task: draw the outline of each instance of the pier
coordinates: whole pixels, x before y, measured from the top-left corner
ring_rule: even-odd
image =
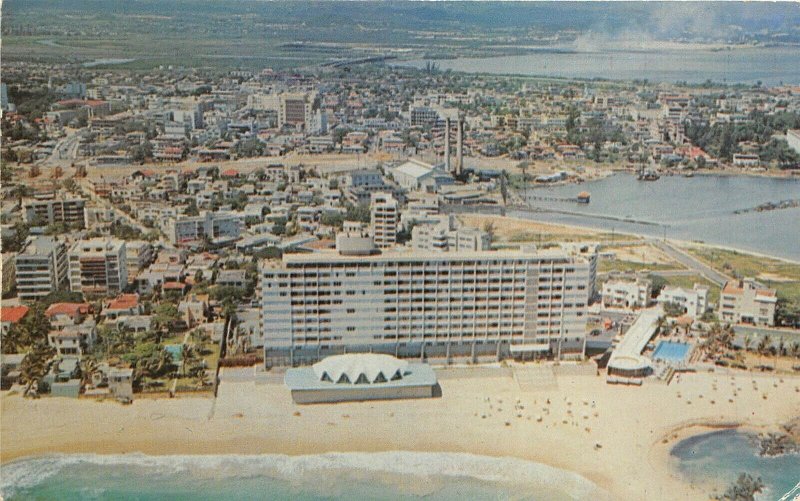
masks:
[[[587,204],[590,202],[590,194],[587,192],[582,192],[575,197],[563,197],[541,196],[527,195],[525,199],[527,202],[534,201],[566,202],[568,202]]]

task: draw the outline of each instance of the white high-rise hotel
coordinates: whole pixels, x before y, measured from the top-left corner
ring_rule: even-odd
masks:
[[[331,354],[346,352],[378,352],[407,357],[477,358],[481,357],[504,358],[518,353],[558,357],[581,357],[584,351],[587,303],[590,298],[594,255],[581,255],[560,250],[541,251],[496,251],[433,253],[421,252],[392,252],[369,256],[344,256],[334,252],[284,255],[282,267],[264,261],[260,271],[261,331],[267,365],[287,365],[312,362]]]

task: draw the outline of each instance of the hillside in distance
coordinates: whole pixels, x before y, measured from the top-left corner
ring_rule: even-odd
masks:
[[[2,11],[3,57],[9,61],[78,62],[102,59],[136,59],[133,65],[150,66],[158,64],[299,67],[337,59],[382,53],[430,58],[511,54],[540,49],[582,50],[598,41],[624,44],[627,39],[736,44],[800,44],[800,3],[676,3],[556,2],[533,3],[461,2],[313,2],[237,0],[199,1],[132,0],[121,2],[94,0],[6,0]]]

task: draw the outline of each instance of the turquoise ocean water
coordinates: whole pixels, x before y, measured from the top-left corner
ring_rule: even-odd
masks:
[[[159,500],[164,499],[187,500],[251,499],[289,500],[350,500],[355,499],[461,501],[469,499],[558,500],[592,500],[609,499],[606,493],[582,476],[536,463],[512,458],[494,458],[456,453],[387,452],[383,453],[336,453],[302,456],[274,455],[150,456],[139,454],[113,455],[51,455],[18,460],[2,466],[0,493],[6,500]],[[788,455],[772,458],[759,458],[751,436],[731,429],[691,437],[677,444],[672,451],[678,470],[687,481],[715,485],[720,492],[743,471],[762,477],[768,488],[759,499],[778,499],[800,481],[800,455]]]
[[[591,500],[608,498],[599,488],[581,476],[536,463],[510,458],[492,458],[466,454],[438,453],[387,452],[383,453],[342,453],[292,457],[281,455],[151,456],[139,454],[117,455],[54,455],[18,460],[3,466],[1,490],[4,499],[113,500],[154,500],[158,499],[197,500],[243,499],[298,500],[326,499],[431,500],[501,499],[552,500]]]

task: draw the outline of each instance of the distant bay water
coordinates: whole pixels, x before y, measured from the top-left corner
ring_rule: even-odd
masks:
[[[576,500],[607,499],[607,495],[594,484],[580,475],[533,462],[509,458],[496,458],[457,453],[423,453],[396,451],[381,453],[335,453],[303,456],[265,455],[148,456],[143,454],[105,455],[84,454],[43,456],[18,460],[3,465],[0,494],[5,500],[40,499],[56,499],[63,501],[90,499],[105,500],[154,500],[167,499],[208,500],[231,499],[310,500],[347,500],[358,499],[460,501],[467,499]]]
[[[800,261],[800,208],[784,209],[736,214],[734,211],[752,208],[765,203],[800,198],[800,180],[751,176],[734,176],[698,175],[694,177],[668,176],[655,181],[638,181],[634,175],[619,173],[606,178],[577,185],[571,184],[550,187],[538,186],[527,190],[530,197],[574,198],[580,191],[590,191],[592,201],[588,204],[531,199],[532,206],[559,212],[530,212],[509,211],[508,215],[548,222],[586,226],[603,230],[633,233],[720,245]]]
[[[524,55],[436,60],[439,69],[473,73],[509,74],[590,79],[597,78],[617,80],[644,80],[673,83],[680,81],[699,83],[709,80],[724,83],[755,83],[759,81],[767,85],[790,84],[800,84],[800,47],[747,47],[715,50],[697,48],[652,50],[599,50],[595,51],[543,50]],[[411,60],[396,64],[423,68],[429,60]]]

